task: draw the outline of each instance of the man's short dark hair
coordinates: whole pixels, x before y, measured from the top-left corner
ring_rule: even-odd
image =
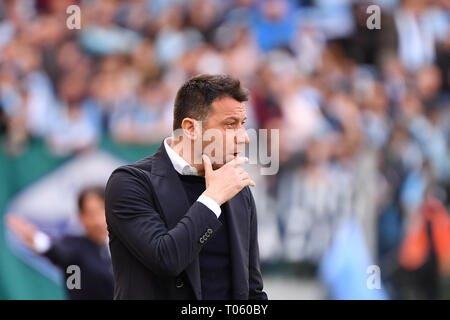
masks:
[[[104,200],[105,198],[105,190],[103,187],[99,186],[90,186],[81,190],[81,191],[78,196],[78,206],[79,212],[83,211],[84,202],[87,196],[92,194]]]
[[[248,90],[242,87],[239,80],[229,75],[214,75],[202,74],[193,77],[186,81],[178,91],[175,99],[174,108],[173,130],[179,129],[184,118],[189,117],[198,120],[204,120],[210,112],[212,103],[217,99],[225,97],[229,97],[241,102],[248,100]]]

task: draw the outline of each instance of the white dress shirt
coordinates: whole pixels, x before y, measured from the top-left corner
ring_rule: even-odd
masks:
[[[42,254],[48,251],[50,248],[52,244],[51,239],[47,234],[41,231],[37,231],[34,236],[33,238],[34,242],[33,245],[34,249],[37,253]]]
[[[164,139],[164,145],[167,153],[171,161],[174,168],[179,174],[184,175],[198,175],[197,169],[189,164],[189,163],[171,148],[167,142],[171,140],[171,136]],[[197,201],[201,202],[216,214],[218,219],[221,213],[221,209],[217,202],[209,197],[204,195],[200,195]]]

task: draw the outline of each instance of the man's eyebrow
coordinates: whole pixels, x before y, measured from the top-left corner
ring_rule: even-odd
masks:
[[[240,119],[240,118],[232,116],[225,118],[224,121],[232,119],[232,120],[239,121]],[[245,118],[241,121],[245,121],[247,118],[248,117],[243,117]]]

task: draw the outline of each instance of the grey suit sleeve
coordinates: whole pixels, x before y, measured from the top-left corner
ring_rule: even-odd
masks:
[[[249,204],[251,212],[250,223],[250,237],[249,260],[249,300],[268,300],[267,294],[263,290],[263,282],[260,267],[259,247],[258,242],[257,222],[256,205],[253,196],[249,187],[247,187]]]
[[[190,207],[174,228],[169,230],[155,206],[152,195],[153,191],[149,181],[143,172],[131,167],[121,167],[112,174],[107,184],[105,202],[108,228],[117,236],[134,256],[157,275],[164,276],[177,276],[197,257],[203,245],[199,240],[204,234],[206,230],[211,229],[213,233],[223,225],[205,204],[197,201]],[[173,199],[176,201],[176,194]]]

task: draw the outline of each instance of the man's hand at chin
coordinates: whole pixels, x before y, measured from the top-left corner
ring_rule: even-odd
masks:
[[[205,173],[206,189],[202,194],[209,197],[221,205],[232,198],[246,186],[255,186],[255,182],[250,177],[248,173],[242,168],[238,166],[248,162],[248,158],[236,156],[236,157],[218,169],[214,171],[209,157],[203,154],[202,157]]]

